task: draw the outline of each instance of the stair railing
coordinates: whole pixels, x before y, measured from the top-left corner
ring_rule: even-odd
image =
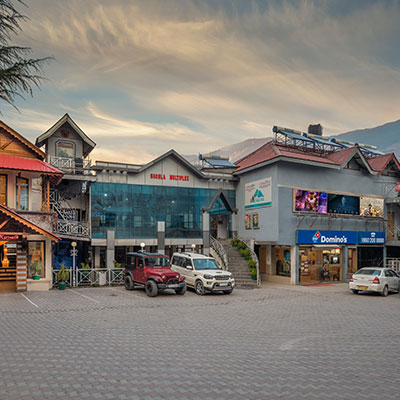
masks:
[[[222,263],[224,268],[223,269],[227,271],[228,271],[228,257],[224,247],[223,246],[219,241],[212,236],[210,236],[211,240],[211,247],[215,252],[218,256]]]
[[[257,274],[257,280],[256,278],[257,286],[261,286],[261,279],[259,269],[259,262],[257,254],[255,253],[250,244],[246,240],[242,240],[242,241],[246,246],[246,248],[250,250],[251,256],[252,259],[256,261],[256,266],[255,266]]]

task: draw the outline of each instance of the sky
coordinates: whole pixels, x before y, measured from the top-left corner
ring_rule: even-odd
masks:
[[[97,145],[91,155],[91,159],[138,163],[145,163],[173,148],[183,155],[203,153],[250,138],[272,136],[272,126],[277,125],[306,131],[309,123],[322,123],[325,135],[333,135],[356,129],[372,127],[400,119],[400,52],[397,47],[400,36],[400,1],[339,0],[97,0],[25,0],[27,7],[15,3],[20,12],[30,17],[22,25],[23,32],[12,38],[11,43],[31,47],[33,57],[54,56],[55,60],[45,67],[46,82],[29,97],[17,101],[19,112],[4,103],[0,103],[1,119],[32,141],[67,113]]]

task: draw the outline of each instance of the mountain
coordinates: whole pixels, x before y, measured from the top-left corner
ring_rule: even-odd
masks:
[[[268,141],[271,140],[271,137],[264,137],[266,138],[261,138],[247,139],[241,142],[226,146],[206,154],[228,157],[230,161],[234,162],[240,159],[254,151],[263,145]],[[194,163],[198,163],[198,155],[186,155],[185,157],[189,162]]]
[[[400,120],[387,123],[383,125],[372,128],[355,130],[335,136],[343,140],[377,146],[379,150],[386,152],[394,152],[399,158],[400,154]]]

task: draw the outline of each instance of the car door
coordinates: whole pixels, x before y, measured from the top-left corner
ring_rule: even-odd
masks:
[[[392,289],[397,291],[398,289],[399,291],[399,278],[397,274],[394,271],[390,270],[389,271],[389,272],[391,276],[392,285]]]
[[[144,259],[141,257],[135,257],[136,259],[136,268],[132,271],[134,279],[135,282],[139,283],[144,284],[146,280],[144,274]]]
[[[196,275],[194,267],[191,259],[185,259],[185,266],[186,272],[185,279],[187,284],[191,286],[194,286],[195,280],[195,275]]]
[[[184,266],[184,258],[176,255],[172,257],[171,264],[171,268],[172,270],[177,272],[185,277],[186,280],[186,269]]]

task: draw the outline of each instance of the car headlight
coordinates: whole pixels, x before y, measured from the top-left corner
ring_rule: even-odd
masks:
[[[164,275],[161,276],[162,280],[163,280],[167,277]]]
[[[205,278],[203,279],[210,280],[214,279],[214,276],[206,274],[203,276]]]
[[[177,280],[179,277],[178,273],[176,276]]]

